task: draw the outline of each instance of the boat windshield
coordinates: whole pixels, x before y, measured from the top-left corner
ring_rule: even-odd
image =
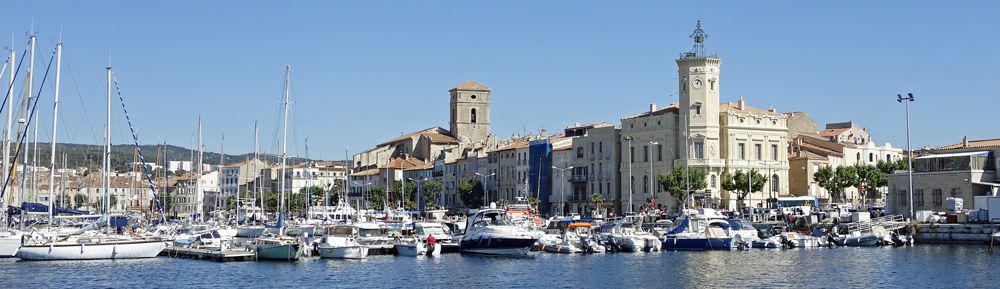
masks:
[[[364,237],[379,237],[383,235],[381,229],[359,229],[359,236]]]
[[[414,229],[415,234],[422,236],[425,235],[429,234],[438,235],[444,235],[446,234],[443,228],[441,227],[427,227],[419,226]]]

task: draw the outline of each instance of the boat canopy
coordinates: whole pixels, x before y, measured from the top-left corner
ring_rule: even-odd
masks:
[[[49,206],[44,204],[38,203],[34,203],[24,202],[21,207],[17,207],[13,206],[8,207],[8,214],[11,215],[19,214],[23,211],[30,213],[37,213],[48,212]],[[69,209],[67,208],[60,208],[56,207],[54,212],[55,214],[70,215],[86,215],[91,213],[89,211]]]

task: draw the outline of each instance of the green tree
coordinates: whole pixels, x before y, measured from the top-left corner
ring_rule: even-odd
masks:
[[[592,211],[593,210],[594,210],[602,208],[604,205],[604,198],[601,194],[597,193],[593,193],[590,198],[588,205]]]
[[[658,176],[658,182],[663,189],[676,199],[678,204],[683,208],[689,193],[693,191],[704,190],[707,186],[707,174],[704,170],[698,169],[688,169],[687,177],[685,180],[685,169],[682,167],[676,167],[665,175]]]
[[[538,206],[540,203],[540,199],[539,199],[535,197],[530,197],[528,200],[529,203],[532,208],[537,212],[538,210]]]
[[[459,197],[465,207],[470,208],[475,208],[479,204],[483,204],[484,194],[484,189],[481,182],[478,180],[473,179],[471,180],[465,180],[460,182],[457,189]]]
[[[312,196],[311,200],[313,205],[321,205],[324,199],[325,191],[321,187],[315,186],[305,187],[301,188],[298,194],[304,196]],[[306,203],[309,203],[310,199],[307,197],[305,199]]]
[[[851,187],[858,187],[858,177],[857,170],[852,166],[842,166],[836,168],[834,174],[834,182],[837,187],[838,194],[841,198],[843,202],[846,202],[846,194],[844,194],[844,189]]]
[[[886,176],[880,169],[875,166],[866,164],[858,164],[854,166],[856,177],[855,185],[862,194],[863,202],[867,204],[869,199],[879,198],[880,196],[878,188],[883,187],[886,182]]]
[[[436,180],[429,180],[424,182],[421,186],[422,194],[422,199],[425,204],[425,208],[437,208],[439,207],[437,203],[440,193],[443,189],[441,182]]]
[[[386,201],[386,195],[385,191],[383,187],[370,187],[366,193],[368,204],[368,209],[382,210]]]
[[[111,207],[115,207],[117,204],[118,200],[116,195],[112,194],[110,195],[109,206]]]
[[[59,198],[59,200],[58,207],[67,208],[74,208],[71,196],[63,194]]]
[[[745,198],[752,192],[762,191],[766,180],[764,176],[754,169],[749,172],[737,171],[732,174],[724,174],[722,186],[725,190],[732,192],[736,192],[737,196],[738,206],[743,207]]]
[[[74,208],[79,208],[84,206],[85,204],[86,206],[86,198],[84,195],[80,194],[76,194],[73,198],[74,198],[74,204],[75,204]]]

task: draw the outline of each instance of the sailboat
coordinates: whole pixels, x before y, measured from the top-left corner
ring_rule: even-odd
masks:
[[[9,183],[9,177],[12,167],[7,164],[10,160],[11,136],[11,129],[13,114],[13,88],[16,77],[20,70],[20,66],[24,59],[22,58],[15,68],[14,64],[16,57],[16,51],[12,48],[9,53],[7,61],[4,66],[5,70],[9,71],[9,82],[6,96],[7,100],[5,106],[8,108],[6,126],[4,127],[3,144],[3,157],[2,161],[3,171],[3,175],[0,179],[4,179],[3,190],[0,194],[0,206],[5,212],[7,209],[7,202],[3,199]],[[13,257],[21,246],[23,236],[23,232],[8,227],[7,216],[2,216],[3,224],[0,228],[0,258]],[[33,45],[35,38],[31,36],[29,44]]]
[[[97,221],[66,236],[51,237],[47,236],[33,236],[25,241],[16,256],[23,260],[85,260],[108,259],[154,258],[166,247],[166,242],[159,238],[153,237],[147,238],[108,234],[94,230],[113,223],[109,214],[110,208],[109,196],[111,168],[110,158],[111,146],[111,125],[113,74],[112,69],[109,65],[106,69],[107,81],[107,111],[105,129],[104,156],[103,167],[103,190],[104,194],[103,209],[103,215]],[[57,53],[57,79],[58,79],[62,44],[58,43],[56,47]],[[34,116],[32,112],[28,119],[29,124]]]
[[[274,236],[266,236],[258,238],[254,241],[254,246],[258,259],[281,260],[298,260],[303,254],[303,244],[294,238],[288,237],[284,235],[285,211],[285,184],[287,165],[287,141],[288,115],[290,100],[290,93],[289,89],[290,81],[290,66],[286,65],[285,76],[284,99],[283,103],[284,107],[284,114],[282,146],[280,185],[280,190],[277,227],[278,225],[278,235]]]

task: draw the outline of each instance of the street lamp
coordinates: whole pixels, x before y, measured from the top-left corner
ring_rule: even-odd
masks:
[[[483,188],[484,195],[483,198],[484,203],[484,207],[489,207],[488,201],[488,190],[486,184],[486,178],[497,175],[495,174],[497,173],[491,173],[487,175],[483,175],[477,172],[475,175],[479,176],[481,180],[481,184]]]
[[[904,110],[905,118],[908,159],[908,176],[909,198],[910,217],[913,218],[914,216],[913,183],[913,172],[912,165],[913,157],[912,150],[910,146],[909,120],[908,113],[908,105],[910,102],[914,102],[915,99],[912,93],[907,93],[907,98],[897,93],[897,102],[904,103]]]
[[[656,189],[654,185],[655,181],[654,182],[655,175],[653,169],[653,163],[654,158],[652,157],[652,153],[654,146],[660,143],[655,141],[650,141],[649,144],[648,154],[650,167],[650,173],[649,171],[650,179],[649,183],[650,187],[650,191],[652,203],[655,203],[656,198],[655,193],[656,193]]]
[[[632,199],[634,182],[632,172],[632,165],[634,158],[632,151],[632,142],[634,138],[630,136],[626,136],[628,137],[623,137],[623,140],[628,142],[628,148],[629,156],[628,160],[629,188],[629,200],[628,205],[629,212],[632,212],[633,207],[633,203]]]
[[[564,216],[565,216],[565,192],[564,188],[565,184],[565,171],[573,168],[573,166],[569,166],[565,168],[561,168],[554,166],[552,166],[552,168],[560,171],[561,182],[560,185],[560,191],[561,197],[560,195],[561,201],[560,200],[561,207],[560,214]]]
[[[416,202],[418,212],[419,211],[421,211],[420,199],[421,195],[422,183],[429,180],[427,177],[424,178],[420,180],[416,180],[412,178],[409,178],[409,180],[417,183]]]

